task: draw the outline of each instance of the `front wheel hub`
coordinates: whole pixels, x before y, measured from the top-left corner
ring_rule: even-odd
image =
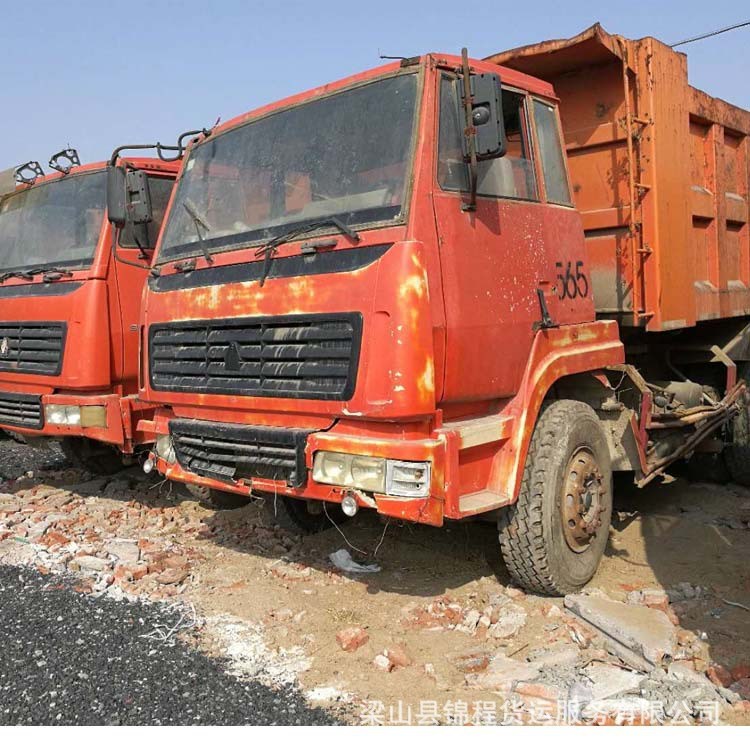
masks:
[[[595,457],[589,448],[580,448],[574,452],[565,469],[562,492],[561,519],[566,542],[573,552],[583,552],[588,548],[601,525],[604,489],[602,483],[602,476]]]

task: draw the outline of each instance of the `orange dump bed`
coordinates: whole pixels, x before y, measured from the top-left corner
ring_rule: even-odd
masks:
[[[750,248],[748,190],[750,171],[750,113],[688,85],[686,56],[650,37],[635,41],[607,33],[597,24],[572,39],[549,41],[492,55],[489,60],[552,82],[559,99],[576,207],[582,213],[597,309],[602,316],[617,316],[624,325],[644,326],[653,331],[690,327],[699,321],[750,315]]]

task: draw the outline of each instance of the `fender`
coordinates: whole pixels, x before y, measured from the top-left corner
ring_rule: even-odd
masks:
[[[514,503],[519,494],[524,467],[535,425],[545,398],[555,383],[564,376],[585,373],[595,374],[599,370],[625,362],[624,346],[619,338],[618,327],[616,321],[599,321],[541,330],[536,334],[528,364],[518,393],[509,403],[503,412],[513,417],[510,436],[502,444],[494,459],[488,488],[507,499],[506,505]]]

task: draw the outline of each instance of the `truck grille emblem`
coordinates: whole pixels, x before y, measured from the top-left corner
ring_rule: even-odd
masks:
[[[236,341],[232,341],[229,346],[224,358],[224,364],[226,369],[232,371],[240,371],[242,359],[238,343]]]
[[[4,337],[0,342],[0,356],[7,357],[10,351],[10,343],[8,337]]]

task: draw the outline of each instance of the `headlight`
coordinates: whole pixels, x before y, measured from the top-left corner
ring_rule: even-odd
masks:
[[[410,497],[428,497],[430,488],[430,462],[411,462],[325,451],[315,453],[312,477],[314,481],[324,484],[335,485],[395,496]]]
[[[385,459],[324,451],[320,451],[315,454],[313,469],[313,480],[320,483],[356,488],[366,491],[382,493],[385,489]]]
[[[56,425],[77,426],[81,424],[81,416],[79,406],[70,406],[54,404],[48,404],[44,406],[45,420],[48,424]]]
[[[155,448],[155,454],[170,464],[176,462],[176,457],[173,442],[170,435],[161,435],[156,439]]]

